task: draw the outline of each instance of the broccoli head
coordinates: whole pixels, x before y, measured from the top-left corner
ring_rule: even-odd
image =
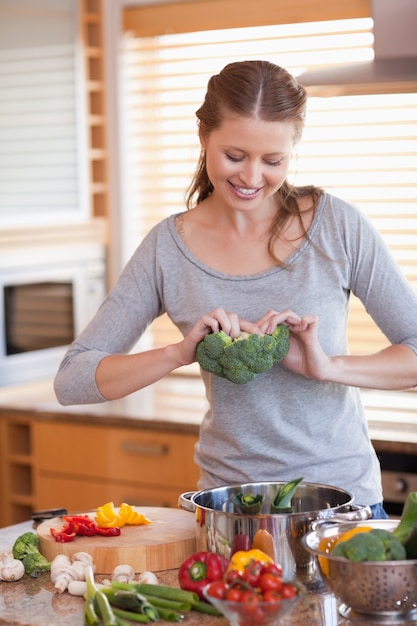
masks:
[[[332,556],[341,556],[355,562],[370,561],[404,560],[406,557],[405,548],[397,538],[391,533],[383,529],[374,529],[368,532],[356,534],[346,541],[341,541],[336,544],[331,553]]]
[[[12,550],[14,558],[22,561],[25,568],[25,573],[30,575],[33,577],[37,577],[39,573],[50,571],[51,564],[41,553],[39,549],[40,541],[38,535],[32,532],[28,531],[17,538],[13,546]]]
[[[289,329],[284,325],[278,325],[272,335],[266,334],[260,335],[243,332],[234,340],[223,331],[208,334],[197,346],[196,354],[197,360],[202,369],[215,374],[237,384],[244,384],[255,378],[257,374],[267,371],[287,355],[289,348]]]

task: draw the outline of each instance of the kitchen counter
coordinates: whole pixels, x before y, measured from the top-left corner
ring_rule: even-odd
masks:
[[[72,596],[66,592],[59,594],[55,591],[48,574],[43,574],[34,580],[26,575],[18,582],[0,582],[0,626],[44,626],[49,623],[53,626],[84,626],[83,614],[84,602],[82,598]],[[377,622],[352,621],[341,617],[338,610],[338,602],[332,594],[325,590],[321,592],[310,593],[296,605],[280,622],[280,626],[356,626],[360,623],[370,626],[378,626]],[[31,521],[0,529],[0,551],[10,550],[16,538],[22,533],[33,529]],[[225,618],[217,618],[195,612],[185,613],[182,624],[189,626],[203,625],[220,626],[227,626],[228,622]],[[160,583],[178,587],[176,569],[157,573]],[[396,625],[417,624],[417,621],[401,622],[397,620]]]
[[[51,380],[0,388],[0,413],[29,410],[40,419],[57,419],[71,417],[72,421],[111,422],[117,425],[132,424],[132,420],[139,421],[142,428],[158,429],[197,433],[207,406],[203,384],[199,376],[184,376],[173,374],[152,385],[120,400],[96,404],[65,406],[60,405],[55,397]],[[383,450],[413,454],[417,452],[417,391],[399,392],[385,392],[362,390],[362,396],[364,401],[370,434],[373,441],[383,442]]]

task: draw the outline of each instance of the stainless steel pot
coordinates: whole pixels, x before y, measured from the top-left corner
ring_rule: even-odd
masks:
[[[311,483],[300,483],[292,499],[293,513],[270,513],[270,508],[277,491],[286,482],[268,482],[266,483],[249,483],[180,494],[178,506],[195,513],[197,549],[222,554],[229,558],[238,539],[246,538],[251,547],[258,531],[262,531],[263,540],[268,539],[273,548],[275,562],[281,565],[285,578],[291,579],[296,577],[309,589],[320,588],[324,583],[315,557],[303,547],[301,539],[311,528],[312,521],[330,519],[343,522],[368,519],[371,514],[369,507],[352,505],[354,498],[350,493],[335,487]],[[265,496],[260,514],[244,514],[237,512],[232,501],[233,497],[239,493]]]

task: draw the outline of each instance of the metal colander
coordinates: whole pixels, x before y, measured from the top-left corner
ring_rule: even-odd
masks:
[[[326,584],[336,597],[354,612],[376,616],[392,616],[397,618],[415,613],[417,617],[417,560],[354,563],[343,558],[325,554],[319,547],[325,539],[330,540],[353,528],[360,526],[370,526],[374,528],[382,528],[391,532],[398,525],[398,521],[390,520],[369,520],[362,522],[333,523],[327,521],[323,523],[318,522],[314,530],[309,531],[302,539],[303,545],[308,551],[316,556],[322,576]]]

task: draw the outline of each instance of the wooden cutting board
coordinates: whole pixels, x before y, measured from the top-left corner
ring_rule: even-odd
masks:
[[[196,551],[196,542],[195,519],[193,514],[181,509],[158,507],[134,507],[137,511],[151,520],[151,524],[136,526],[122,526],[120,535],[116,537],[105,537],[97,535],[92,537],[76,537],[74,541],[66,543],[56,542],[50,532],[50,528],[60,529],[66,524],[60,516],[45,521],[38,526],[37,531],[40,541],[40,551],[51,562],[57,554],[67,554],[70,558],[77,552],[85,551],[93,557],[96,567],[96,574],[110,574],[118,564],[129,564],[138,573],[146,571],[159,571],[178,568],[181,563],[191,554]],[[94,514],[89,513],[89,517],[94,518]]]

